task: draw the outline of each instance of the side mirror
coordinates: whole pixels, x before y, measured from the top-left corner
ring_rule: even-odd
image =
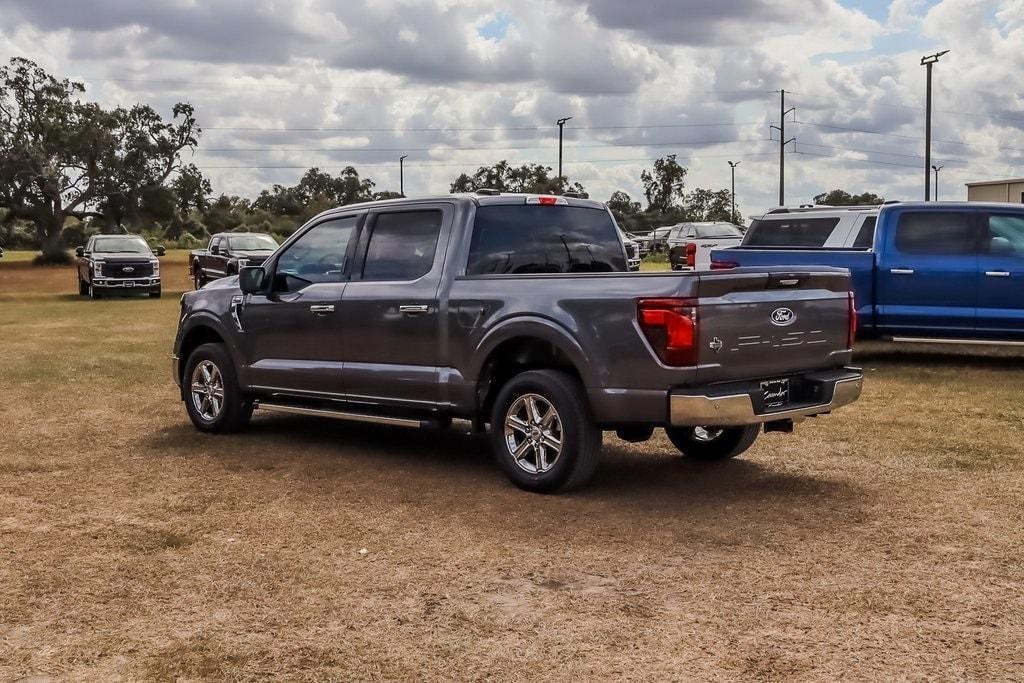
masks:
[[[77,257],[83,257],[84,255],[84,246],[80,246],[75,248],[75,253]]]
[[[213,245],[215,246],[211,246],[209,250],[212,255],[219,255],[221,252],[220,247],[217,245]]]
[[[164,246],[159,244],[156,248],[156,252],[155,252],[157,256],[165,256],[166,254],[166,250]]]
[[[243,267],[239,273],[239,287],[243,293],[250,294],[261,292],[267,279],[267,274],[263,267],[259,266]]]

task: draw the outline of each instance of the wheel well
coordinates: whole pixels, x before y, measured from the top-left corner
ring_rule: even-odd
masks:
[[[517,337],[502,342],[490,352],[480,372],[477,387],[477,402],[482,420],[486,421],[498,393],[503,385],[514,376],[526,371],[540,369],[555,369],[563,371],[581,381],[582,376],[567,354],[554,343],[535,337]]]
[[[179,377],[183,382],[185,364],[194,350],[203,344],[210,343],[224,343],[224,339],[213,329],[204,325],[200,325],[190,330],[186,335],[183,340],[179,351],[180,355],[180,359],[178,371]]]

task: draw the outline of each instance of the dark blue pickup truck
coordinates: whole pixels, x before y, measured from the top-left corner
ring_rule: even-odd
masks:
[[[847,268],[851,272],[857,310],[859,335],[900,339],[1024,342],[1024,205],[967,202],[889,203],[880,207],[809,207],[797,209],[776,209],[754,220],[739,247],[712,252],[712,268],[821,265]]]

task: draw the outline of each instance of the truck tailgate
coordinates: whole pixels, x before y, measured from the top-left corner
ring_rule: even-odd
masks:
[[[742,269],[701,273],[699,285],[699,382],[707,383],[786,375],[836,367],[836,355],[848,353],[850,279],[846,270],[819,267],[807,271],[775,269],[750,271]]]

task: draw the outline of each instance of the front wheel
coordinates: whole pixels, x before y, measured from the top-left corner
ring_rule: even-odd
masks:
[[[514,377],[500,390],[492,409],[490,429],[493,450],[499,465],[512,482],[526,490],[547,493],[579,487],[592,477],[598,464],[602,435],[593,418],[582,386],[578,380],[564,372],[553,370],[536,370],[522,373]]]
[[[79,276],[78,281],[78,292],[80,296],[86,296],[89,292],[89,288],[87,284]]]
[[[149,297],[152,298],[161,298],[161,288],[160,290],[159,288],[149,292]]]
[[[90,299],[100,299],[102,295],[95,285],[90,282],[87,289],[87,293]]]
[[[193,424],[199,431],[217,433],[236,431],[247,426],[253,411],[253,402],[244,396],[238,384],[236,372],[229,353],[223,344],[210,343],[201,345],[189,356],[183,377],[183,391],[187,412]]]
[[[758,436],[761,428],[759,424],[737,427],[666,427],[665,432],[671,442],[683,455],[694,459],[708,461],[721,460],[734,457],[749,449]]]
[[[194,274],[193,279],[194,289],[197,290],[201,289],[205,282],[198,265],[195,265],[193,269]]]

